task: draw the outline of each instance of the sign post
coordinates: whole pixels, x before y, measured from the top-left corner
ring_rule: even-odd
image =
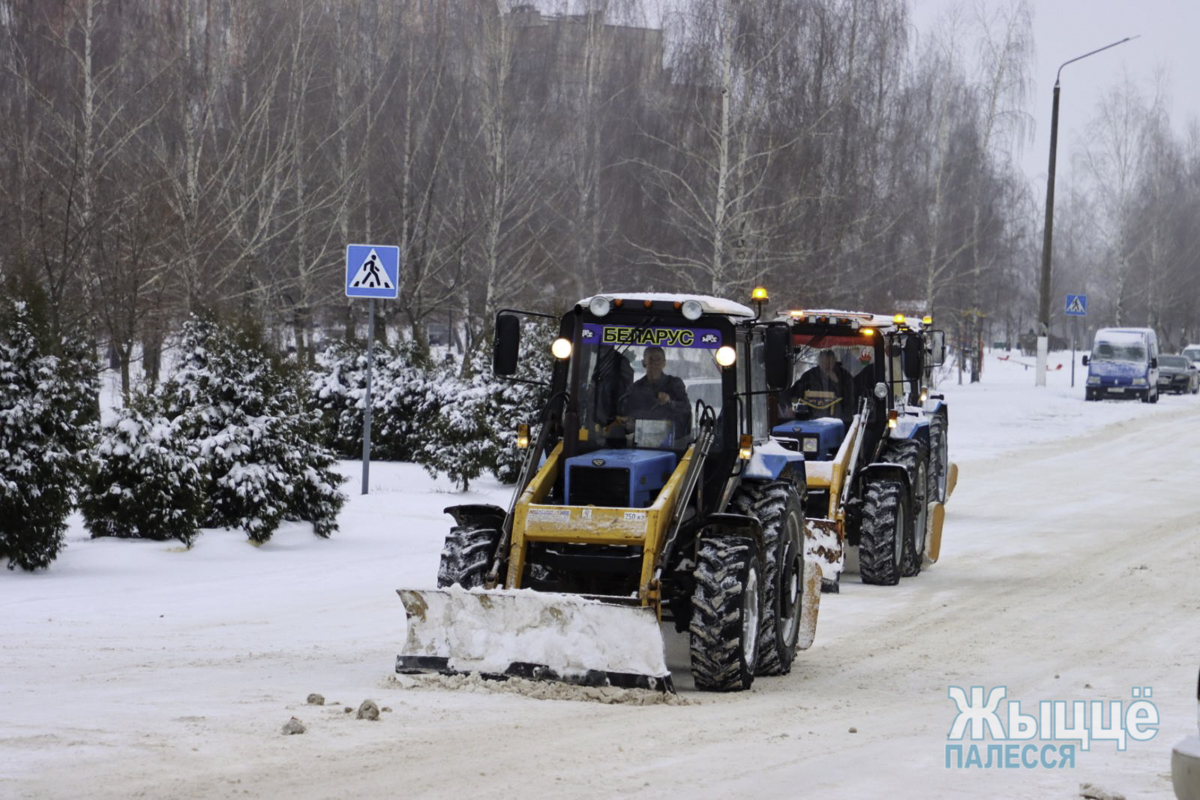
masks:
[[[1087,295],[1083,294],[1066,295],[1064,313],[1072,318],[1072,345],[1071,368],[1071,388],[1075,387],[1075,371],[1077,328],[1077,318],[1087,315]]]
[[[366,388],[364,403],[362,473],[361,494],[366,495],[369,491],[369,477],[372,401],[373,344],[375,336],[375,298],[396,299],[398,295],[400,254],[398,247],[385,245],[351,244],[347,246],[345,296],[352,298],[365,298],[369,299]]]

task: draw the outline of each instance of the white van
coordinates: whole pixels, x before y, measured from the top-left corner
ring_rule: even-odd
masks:
[[[1097,331],[1091,355],[1083,355],[1083,364],[1089,367],[1084,399],[1090,401],[1108,397],[1138,397],[1144,402],[1158,402],[1158,343],[1155,331],[1148,328],[1104,328]]]

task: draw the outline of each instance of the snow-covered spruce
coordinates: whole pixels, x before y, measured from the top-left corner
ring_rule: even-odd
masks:
[[[0,306],[0,558],[8,558],[8,567],[29,570],[47,567],[63,548],[66,522],[88,463],[86,452],[94,435],[99,390],[94,359],[84,340],[68,336],[58,343],[58,355],[51,355],[47,332],[27,303],[7,300]]]
[[[80,503],[86,526],[94,538],[106,536],[160,540],[175,539],[190,547],[196,535],[204,506],[204,494],[201,473],[178,431],[160,412],[152,398],[142,397],[121,411],[117,419],[106,425],[93,457],[94,471],[82,494]]]
[[[428,439],[430,425],[437,416],[437,409],[430,406],[428,389],[430,367],[413,344],[404,342],[396,345],[378,343],[375,347],[372,380],[372,455],[382,460],[416,461],[418,452]],[[309,378],[313,406],[319,411],[324,442],[338,454],[347,458],[358,458],[362,451],[363,414],[365,405],[367,356],[363,343],[337,342],[318,355],[317,366]]]
[[[415,459],[432,475],[445,474],[465,491],[473,480],[495,463],[496,437],[491,403],[488,377],[478,374],[469,379],[459,378],[457,364],[448,358],[434,373],[426,388],[426,406],[437,411],[427,436]]]
[[[203,524],[209,527],[243,528],[254,542],[266,542],[284,519],[312,522],[316,534],[325,538],[336,529],[336,516],[346,498],[336,489],[343,479],[332,469],[334,455],[320,443],[318,414],[306,406],[300,371],[292,365],[282,363],[254,331],[227,332],[212,321],[193,318],[184,327],[180,368],[163,389],[167,415],[190,441],[205,477],[208,503]]]

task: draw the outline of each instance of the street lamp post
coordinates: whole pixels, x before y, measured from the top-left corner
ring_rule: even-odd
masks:
[[[1045,387],[1049,341],[1052,246],[1052,234],[1057,142],[1061,72],[1065,66],[1137,38],[1133,36],[1123,39],[1064,62],[1058,69],[1053,91],[1053,99],[1046,201],[1039,303],[1037,350],[1036,385]]]

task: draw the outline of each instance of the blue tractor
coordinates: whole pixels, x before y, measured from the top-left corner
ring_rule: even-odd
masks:
[[[765,322],[746,305],[711,297],[630,293],[585,297],[560,319],[549,402],[535,427],[523,426],[517,437],[528,453],[510,506],[468,505],[446,509],[456,522],[446,539],[436,589],[401,589],[408,620],[407,639],[397,662],[397,671],[474,672],[595,684],[671,689],[659,622],[669,622],[689,640],[691,678],[701,690],[726,691],[748,689],[756,675],[787,674],[797,651],[813,643],[822,570],[805,558],[805,458],[770,441],[770,397],[790,383],[791,334],[786,322]],[[504,311],[497,316],[494,373],[517,378],[521,330],[518,312]]]
[[[904,370],[906,348],[915,348],[893,318],[875,314],[839,311],[792,311],[786,315],[792,336],[795,382],[779,394],[773,436],[782,445],[805,455],[811,545],[824,565],[824,589],[835,592],[848,555],[857,557],[859,575],[865,584],[895,585],[902,576],[916,576],[927,559],[936,559],[940,543],[942,512],[933,495],[930,418],[907,404],[912,382]]]

